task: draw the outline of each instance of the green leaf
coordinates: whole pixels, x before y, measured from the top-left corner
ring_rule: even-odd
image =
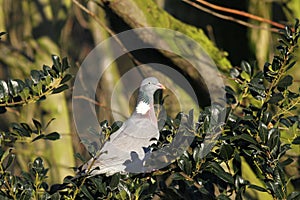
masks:
[[[252,76],[253,72],[252,66],[247,62],[246,61],[242,61],[241,63],[241,67],[242,71],[246,72],[250,77]]]
[[[6,112],[7,111],[5,107],[0,106],[0,114],[2,114]]]
[[[111,179],[109,186],[109,187],[113,192],[113,190],[117,189],[118,185],[120,181],[120,174],[118,173],[116,174],[114,174]]]
[[[34,84],[36,84],[40,82],[42,77],[43,77],[43,75],[40,71],[36,70],[31,70],[30,75],[31,73],[31,78]]]
[[[231,145],[225,144],[223,144],[220,149],[220,156],[223,160],[227,161],[232,158],[233,152],[234,154],[234,149]]]
[[[115,121],[111,126],[111,130],[112,128],[111,133],[114,133],[116,131],[122,126],[123,122],[119,121]]]
[[[261,122],[259,122],[259,136],[261,140],[265,145],[268,139],[268,129],[267,125]]]
[[[77,153],[76,154],[75,152],[74,157],[79,159],[82,163],[86,163],[87,161],[81,154]]]
[[[94,199],[93,195],[89,192],[85,185],[82,185],[80,189],[87,199],[88,198],[90,200],[94,200]]]
[[[53,133],[50,133],[44,136],[44,139],[49,140],[56,140],[60,138],[60,134],[56,132],[51,132]]]
[[[20,124],[28,133],[32,133],[32,130],[28,124],[24,123],[20,123]]]
[[[285,98],[284,97],[282,94],[283,93],[275,93],[273,94],[272,95],[269,101],[267,102],[271,104],[276,104]]]
[[[216,174],[218,177],[226,182],[231,183],[229,184],[234,184],[234,180],[232,176],[228,173],[224,171],[224,170],[219,164],[215,162],[211,162],[207,167],[208,168],[206,169],[212,173]]]
[[[293,62],[289,64],[286,70],[287,71],[292,68],[294,67],[294,65],[298,62],[294,61]]]
[[[6,34],[8,33],[5,32],[0,32],[0,39],[1,41],[1,37]]]
[[[236,94],[232,88],[228,86],[225,86],[226,96],[226,100],[228,104],[235,104],[237,102],[235,97],[236,95]]]
[[[250,75],[244,71],[243,70],[241,74],[240,74],[243,79],[249,82],[250,80]]]
[[[294,161],[292,158],[287,158],[287,159],[280,163],[282,167],[286,166],[290,164]]]
[[[275,157],[277,156],[274,156],[278,150],[280,145],[280,133],[278,129],[273,128],[269,130],[268,137],[267,145],[271,151],[271,154]]]
[[[268,190],[262,187],[255,185],[252,184],[247,187],[253,189],[260,191],[261,192],[268,192]]]
[[[178,161],[178,165],[182,171],[183,171],[188,175],[190,175],[192,172],[192,164],[190,160],[185,156],[183,155]]]
[[[228,195],[222,194],[220,194],[217,198],[217,200],[230,200],[232,199],[227,196]]]
[[[61,65],[60,58],[58,56],[54,55],[52,55],[52,59],[53,63],[52,69],[53,69],[55,70],[57,74],[59,74],[63,72],[62,63]]]
[[[291,193],[290,193],[287,198],[287,200],[295,200],[300,199],[300,192],[299,191],[295,191]]]
[[[69,86],[64,84],[65,85],[62,85],[59,87],[53,90],[52,94],[60,93],[61,92],[69,88]]]
[[[39,135],[32,140],[31,142],[33,142],[41,139],[45,137],[45,135],[43,134],[41,134]]]
[[[293,77],[291,75],[287,75],[281,79],[278,84],[277,87],[283,88],[287,88],[288,86],[292,85],[293,81]]]
[[[5,101],[7,101],[9,97],[8,96],[9,92],[7,83],[5,81],[1,80],[0,81],[0,100]]]
[[[297,136],[292,142],[292,144],[299,145],[300,143],[300,136]]]
[[[239,140],[241,139],[253,144],[256,145],[258,144],[256,140],[252,138],[249,134],[243,133],[243,134],[235,136],[229,139],[232,141]]]
[[[232,68],[231,70],[230,68],[230,76],[233,78],[237,78],[240,74],[240,73],[236,68]]]
[[[11,154],[8,156],[8,160],[4,168],[4,170],[8,169],[11,165],[13,162],[15,158],[15,154]]]
[[[22,100],[27,100],[30,96],[30,89],[27,87],[26,87],[19,93],[19,97],[20,96]]]
[[[70,80],[73,76],[70,74],[66,74],[61,81],[60,84],[63,84]]]
[[[68,65],[68,61],[66,57],[65,56],[62,60],[62,72],[66,71],[69,67],[70,69],[69,63]]]
[[[17,96],[18,88],[17,90],[18,84],[16,81],[10,79],[7,81],[7,85],[9,90],[9,94],[14,97]]]
[[[11,125],[14,132],[15,131],[18,135],[26,137],[30,137],[31,136],[31,132],[30,132],[25,129],[20,125],[16,123],[12,123]]]
[[[37,132],[37,134],[40,134],[41,132],[42,126],[40,122],[34,119],[31,120],[33,121],[35,128],[36,126]]]

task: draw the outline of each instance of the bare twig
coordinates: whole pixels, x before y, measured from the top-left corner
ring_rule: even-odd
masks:
[[[85,96],[79,95],[81,96],[75,96],[72,98],[77,99],[82,99],[87,101],[102,108],[118,114],[125,118],[129,117],[127,116],[126,116],[122,113],[118,111],[112,109],[103,104],[101,104],[101,103],[89,98]]]
[[[195,0],[199,3],[215,10],[216,10],[220,11],[237,15],[245,17],[258,21],[267,23],[272,25],[280,29],[284,29],[285,27],[285,25],[278,23],[268,19],[251,14],[244,11],[241,11],[233,9],[220,6],[210,3],[204,0]]]
[[[274,32],[278,33],[278,31],[279,29],[274,28],[270,28],[270,29],[259,26],[246,22],[242,20],[237,19],[233,17],[221,14],[214,11],[210,9],[204,7],[196,3],[189,0],[181,0],[184,2],[198,9],[203,11],[220,18],[223,19],[235,22],[242,25],[250,28],[259,29],[263,29]],[[238,11],[244,13],[246,12],[240,11]],[[282,26],[285,26],[281,24],[279,24]],[[252,14],[246,13],[250,15]],[[216,6],[219,7],[221,6]],[[229,9],[232,10],[234,9]],[[236,11],[238,10],[233,10]],[[205,3],[207,3],[206,1]],[[222,6],[221,8],[223,8]],[[226,9],[225,7],[224,9]],[[223,9],[222,11],[224,11]],[[262,19],[264,19],[263,17]],[[266,18],[265,20],[267,20]]]
[[[76,0],[72,0],[74,4],[89,15],[104,29],[112,36],[116,35],[116,33],[105,24],[99,20],[95,14],[80,3]],[[126,52],[126,53],[133,62],[133,63],[137,65],[141,65],[142,63],[135,58],[127,49],[122,42],[118,37],[114,37],[114,38],[118,44],[119,44],[122,49],[122,51]],[[137,68],[140,74],[144,77],[145,77],[143,73]],[[100,7],[100,6],[98,3],[97,5]]]

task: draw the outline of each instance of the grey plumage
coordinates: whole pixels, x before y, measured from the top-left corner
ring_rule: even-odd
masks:
[[[119,130],[112,134],[109,139],[104,145],[100,152],[100,154],[97,158],[93,158],[83,166],[83,170],[88,170],[92,163],[90,175],[105,174],[111,175],[118,172],[124,173],[129,172],[142,172],[142,163],[145,156],[145,151],[143,150],[154,142],[149,140],[154,138],[159,139],[159,132],[157,124],[157,119],[155,115],[153,104],[153,96],[155,91],[159,89],[164,89],[164,87],[155,77],[150,77],[143,80],[140,87],[136,106],[135,110],[129,119],[123,123]]]

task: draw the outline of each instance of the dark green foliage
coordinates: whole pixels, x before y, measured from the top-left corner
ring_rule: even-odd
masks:
[[[293,158],[286,157],[286,153],[294,145],[300,145],[300,136],[296,134],[299,130],[300,119],[295,110],[299,104],[299,94],[289,90],[293,83],[293,77],[287,73],[295,64],[292,57],[299,37],[299,24],[298,19],[293,31],[287,27],[282,33],[282,37],[279,41],[278,54],[274,56],[272,63],[265,64],[263,71],[256,71],[254,67],[245,61],[240,66],[231,70],[230,75],[236,84],[226,87],[227,107],[214,106],[205,108],[200,114],[196,123],[192,111],[188,114],[179,113],[175,119],[167,118],[164,127],[160,133],[159,141],[151,147],[155,150],[166,146],[172,149],[172,144],[178,142],[185,142],[193,134],[193,140],[188,149],[168,166],[150,173],[140,174],[115,174],[111,176],[100,175],[92,177],[80,173],[74,177],[65,177],[64,183],[48,186],[45,181],[47,177],[47,170],[43,165],[42,159],[38,158],[31,163],[29,172],[25,172],[20,176],[11,175],[8,169],[15,157],[10,148],[19,138],[30,138],[30,142],[40,139],[46,139],[51,140],[60,138],[57,132],[47,134],[43,133],[44,128],[38,120],[33,120],[34,128],[26,124],[12,124],[11,131],[1,133],[0,164],[0,182],[1,186],[0,195],[1,199],[108,199],[151,199],[156,196],[162,199],[231,199],[234,195],[236,199],[244,199],[249,189],[269,194],[274,199],[300,199],[300,191],[294,191],[288,195],[287,186],[288,182],[284,171],[285,167],[293,162]],[[16,87],[23,84],[10,81],[0,83],[0,97],[5,102],[11,102],[27,87],[30,95],[40,96],[44,92],[46,75],[51,81],[60,77],[59,85],[51,89],[51,93],[59,92],[65,89],[64,83],[72,77],[68,75],[61,75],[67,67],[66,60],[60,61],[54,57],[52,68],[44,66],[42,71],[33,71],[30,78],[24,82],[25,86]],[[203,143],[206,137],[213,128],[221,132],[221,136],[210,152],[204,152]],[[102,121],[100,125],[104,134],[98,138],[102,141],[107,140],[110,134],[120,127],[121,123],[117,122],[110,126],[107,121]],[[261,184],[253,183],[246,179],[242,166],[243,158],[259,180]],[[215,123],[225,108],[226,112],[225,124],[221,127],[210,127],[211,122]],[[283,142],[281,135],[285,132],[294,133],[289,142]],[[91,146],[89,150],[95,157],[97,147]],[[182,134],[184,139],[179,141],[173,138],[178,134]],[[76,157],[83,161],[84,157],[76,153]],[[180,121],[183,121],[183,126],[179,127]],[[5,84],[9,85],[6,91]],[[94,131],[90,130],[94,134],[99,134]]]
[[[44,65],[42,70],[32,70],[30,73],[30,78],[26,78],[24,81],[17,79],[13,80],[9,79],[6,81],[0,79],[0,113],[4,113],[6,111],[5,107],[12,107],[21,106],[30,102],[34,102],[40,100],[44,100],[48,94],[52,94],[59,93],[69,88],[65,83],[73,77],[65,71],[70,67],[68,63],[66,58],[63,58],[61,62],[58,56],[52,56],[53,64],[51,68],[48,66]]]
[[[25,123],[11,123],[9,131],[0,131],[0,141],[1,145],[0,150],[0,199],[49,199],[51,196],[46,191],[50,190],[46,182],[48,169],[45,169],[42,158],[37,158],[31,163],[29,163],[29,172],[24,172],[19,176],[12,175],[10,170],[13,166],[16,155],[13,150],[15,142],[22,143],[30,143],[41,139],[48,140],[56,140],[60,138],[59,132],[45,133],[44,131],[54,119],[51,119],[44,127],[38,120],[34,119],[32,121],[32,126]],[[63,85],[72,77],[65,72],[69,67],[67,60],[64,58],[61,63],[57,56],[52,56],[53,64],[52,68],[44,65],[43,70],[32,70],[30,74],[32,76],[24,81],[17,79],[13,80],[9,79],[6,81],[0,80],[0,112],[3,113],[6,111],[6,107],[14,107],[26,104],[30,102],[35,102],[44,99],[47,95],[60,92],[67,88],[67,85]],[[59,196],[52,195],[52,199],[54,198]],[[4,34],[1,32],[0,36]]]

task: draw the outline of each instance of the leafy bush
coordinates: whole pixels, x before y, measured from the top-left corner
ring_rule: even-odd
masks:
[[[210,107],[204,109],[195,124],[192,111],[187,115],[180,114],[174,119],[168,118],[156,147],[169,144],[178,130],[178,120],[185,118],[184,129],[194,134],[195,138],[189,148],[175,161],[165,168],[150,173],[137,175],[133,174],[122,175],[116,174],[110,177],[103,175],[91,177],[80,175],[66,177],[63,184],[47,185],[47,170],[44,166],[42,158],[37,158],[31,163],[29,172],[24,172],[19,176],[12,175],[8,169],[16,155],[10,151],[16,140],[24,138],[33,138],[29,141],[34,141],[38,139],[58,139],[58,133],[45,134],[41,124],[34,119],[34,129],[25,123],[13,124],[10,132],[1,132],[0,169],[1,199],[129,199],[228,199],[233,198],[238,199],[251,198],[248,190],[255,190],[269,194],[274,199],[300,199],[300,192],[295,191],[289,192],[287,188],[289,183],[285,173],[285,167],[293,162],[292,158],[286,156],[286,152],[300,143],[299,129],[300,125],[299,113],[296,109],[300,102],[299,91],[294,92],[290,89],[294,84],[292,75],[287,73],[296,65],[293,56],[299,37],[299,20],[292,29],[287,27],[282,32],[278,48],[278,55],[275,55],[271,63],[266,63],[262,71],[257,70],[247,62],[242,62],[240,67],[232,68],[230,74],[231,86],[226,86],[227,108],[214,107],[218,112],[212,112]],[[36,101],[42,99],[49,94],[61,91],[66,88],[64,83],[72,77],[64,73],[68,66],[65,58],[61,64],[57,57],[53,57],[53,68],[45,67],[40,71],[32,71],[31,78],[25,81],[15,80],[1,81],[0,88],[1,105],[3,112],[7,106],[23,105],[31,100]],[[225,124],[221,130],[221,135],[212,151],[203,158],[199,157],[203,152],[201,145],[208,130],[210,120],[214,119],[225,108],[227,112]],[[246,162],[259,180],[259,184],[248,181],[242,167],[243,162]],[[116,125],[109,126],[106,121],[100,124],[109,135]],[[288,139],[283,141],[281,134],[289,135]]]

